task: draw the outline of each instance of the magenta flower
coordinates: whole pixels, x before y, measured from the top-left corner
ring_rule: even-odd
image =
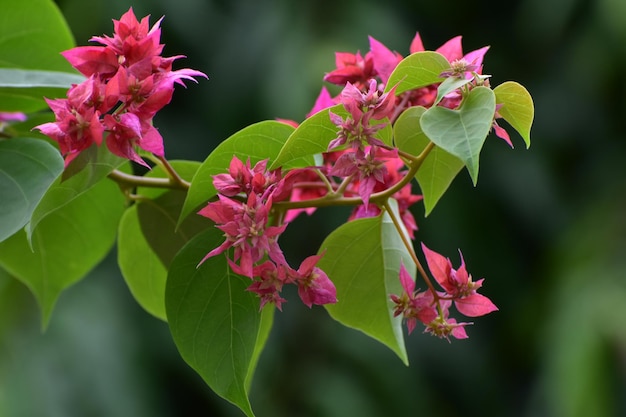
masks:
[[[197,213],[214,221],[217,228],[224,232],[226,240],[218,247],[209,252],[200,262],[198,266],[210,257],[217,255],[232,247],[234,250],[233,261],[239,261],[239,274],[253,278],[253,264],[261,260],[266,254],[280,266],[287,263],[277,241],[278,237],[285,229],[287,225],[277,226],[268,226],[268,217],[271,206],[271,200],[264,204],[256,194],[252,193],[245,204],[220,195],[219,200],[210,203]]]
[[[338,85],[344,85],[349,82],[358,86],[363,86],[367,81],[376,75],[371,52],[368,52],[364,57],[358,52],[355,54],[343,52],[336,52],[335,57],[336,65],[336,69],[328,73],[324,77],[324,81]]]
[[[404,292],[399,296],[394,294],[390,295],[391,300],[395,303],[394,312],[394,317],[402,315],[405,320],[409,334],[414,330],[418,320],[424,324],[428,324],[435,320],[438,315],[433,295],[430,291],[421,292],[415,290],[415,282],[401,262],[399,277]]]
[[[159,157],[164,155],[162,137],[152,125],[152,119],[161,108],[170,102],[175,84],[184,85],[184,80],[196,81],[194,77],[207,77],[203,73],[190,69],[172,70],[172,62],[183,56],[160,57],[163,47],[160,43],[160,19],[151,29],[148,25],[149,16],[138,22],[131,7],[119,21],[113,20],[115,32],[113,37],[104,36],[91,38],[105,46],[77,47],[61,53],[74,67],[88,78],[85,82],[74,86],[68,91],[67,100],[47,100],[55,115],[55,122],[35,127],[59,143],[60,150],[65,156],[65,166],[82,151],[93,144],[101,145],[103,133],[108,133],[106,143],[112,153],[149,167],[137,153],[136,146]],[[116,106],[118,106],[112,114],[107,114]]]
[[[246,289],[255,293],[261,298],[260,307],[261,310],[267,303],[275,304],[278,309],[282,312],[282,304],[287,301],[280,294],[284,285],[288,279],[284,266],[278,266],[269,260],[253,268],[253,275],[255,278],[254,282]],[[236,272],[238,266],[229,260],[229,262]]]
[[[298,287],[298,293],[303,303],[311,308],[313,304],[317,305],[332,304],[337,302],[336,293],[336,288],[325,272],[315,265],[324,254],[310,256],[304,259],[297,271],[291,270],[294,282]]]
[[[458,311],[466,316],[473,317],[481,316],[499,309],[492,303],[490,299],[476,292],[482,285],[483,279],[473,282],[470,274],[467,272],[461,252],[461,265],[457,270],[453,269],[450,260],[435,252],[429,249],[422,242],[422,248],[429,268],[434,278],[445,290],[445,297],[453,300]]]

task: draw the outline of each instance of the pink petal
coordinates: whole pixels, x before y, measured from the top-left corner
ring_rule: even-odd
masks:
[[[402,286],[406,293],[411,297],[415,289],[415,282],[412,277],[408,272],[402,262],[400,266],[399,276]]]
[[[449,40],[435,51],[438,52],[448,59],[451,62],[455,60],[461,59],[463,56],[462,49],[461,36],[457,36]]]
[[[455,305],[458,311],[468,317],[477,317],[499,310],[491,300],[485,296],[476,293],[463,298],[458,299],[455,301]]]
[[[437,281],[437,282],[445,288],[449,283],[449,276],[451,268],[450,261],[446,258],[439,254],[429,249],[422,243],[422,249],[425,256],[430,270],[433,276]]]
[[[419,32],[416,32],[416,34],[412,41],[410,45],[410,49],[409,50],[411,54],[415,53],[416,52],[421,52],[425,51]]]
[[[369,39],[370,45],[370,49],[373,55],[374,67],[382,81],[382,82],[386,84],[391,74],[402,58],[390,50],[380,42],[370,36]]]

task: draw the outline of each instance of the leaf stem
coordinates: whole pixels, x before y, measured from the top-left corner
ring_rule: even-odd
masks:
[[[117,183],[124,188],[145,187],[155,188],[178,189],[187,190],[190,184],[185,181],[180,181],[169,178],[156,178],[134,175],[125,173],[116,169],[107,175],[109,178]]]
[[[437,301],[438,301],[438,296],[436,290],[433,285],[425,270],[418,259],[412,243],[408,238],[400,221],[395,214],[392,209],[388,202],[384,202],[384,206],[400,236],[403,243],[410,255],[420,275]]]

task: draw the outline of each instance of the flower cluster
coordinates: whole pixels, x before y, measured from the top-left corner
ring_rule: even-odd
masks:
[[[458,339],[468,338],[464,327],[472,323],[458,322],[453,318],[449,318],[449,309],[453,302],[458,312],[469,317],[478,317],[497,310],[496,306],[486,296],[476,293],[482,285],[483,279],[473,281],[471,275],[467,272],[462,254],[460,267],[455,270],[450,260],[438,253],[429,249],[422,242],[422,247],[430,272],[444,291],[435,291],[431,289],[424,291],[415,290],[415,283],[405,267],[401,264],[400,273],[400,281],[404,291],[399,295],[391,294],[391,299],[395,305],[394,310],[394,316],[402,315],[405,320],[409,333],[413,331],[418,320],[426,326],[425,331],[439,337],[448,339],[450,335]]]
[[[273,303],[280,309],[285,299],[280,296],[284,285],[293,284],[297,286],[300,298],[308,307],[336,302],[336,289],[326,274],[316,264],[323,255],[316,255],[306,258],[297,270],[289,266],[278,243],[279,236],[287,228],[287,223],[277,226],[271,225],[272,203],[289,197],[293,177],[296,173],[283,177],[280,170],[267,172],[267,160],[260,161],[252,167],[249,159],[245,164],[234,155],[231,161],[228,173],[215,175],[213,183],[218,193],[218,200],[207,204],[199,213],[215,222],[217,228],[224,232],[225,240],[222,244],[208,253],[201,261],[199,265],[209,258],[232,249],[232,259],[228,259],[229,266],[236,273],[254,280],[247,290],[257,293],[261,300],[261,308],[268,303]]]
[[[171,100],[175,84],[184,85],[183,79],[195,81],[194,77],[207,77],[201,72],[190,69],[172,70],[173,61],[183,56],[161,57],[163,46],[160,42],[160,20],[150,28],[148,15],[138,22],[131,7],[118,21],[114,20],[114,36],[94,37],[90,39],[105,46],[87,46],[77,47],[62,53],[72,66],[87,77],[85,81],[70,88],[65,99],[46,100],[55,115],[55,121],[37,126],[40,131],[58,142],[61,153],[65,156],[66,167],[80,152],[95,144],[100,146],[106,133],[106,144],[111,153],[147,166],[136,151],[136,147],[160,157],[164,156],[163,139],[151,121],[155,114]]]

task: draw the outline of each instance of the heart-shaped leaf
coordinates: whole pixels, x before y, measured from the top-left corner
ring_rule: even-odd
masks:
[[[464,99],[459,108],[454,110],[438,106],[429,108],[422,116],[420,120],[423,131],[433,143],[463,161],[467,168],[474,184],[477,183],[479,167],[479,155],[485,140],[492,126],[495,112],[495,96],[492,90],[486,87],[475,87]]]
[[[460,159],[439,147],[435,146],[424,159],[416,175],[424,200],[425,216],[428,216],[465,164]],[[421,129],[420,118],[426,110],[424,107],[410,107],[399,116],[394,125],[394,134],[397,147],[401,150],[417,156],[423,151],[430,142],[430,140]]]
[[[319,261],[318,266],[325,271],[336,287],[338,303],[325,306],[331,316],[342,324],[359,330],[389,347],[407,365],[408,361],[401,325],[401,317],[393,317],[393,304],[390,300],[390,294],[399,294],[402,290],[399,278],[400,265],[402,261],[409,272],[414,273],[415,267],[398,231],[387,212],[376,217],[355,220],[341,226],[330,234],[321,245],[320,252],[325,251],[324,257]],[[394,217],[399,218],[395,202],[392,205]],[[403,228],[402,233],[408,233]]]
[[[0,140],[0,194],[4,202],[0,205],[0,242],[12,235],[28,223],[35,208],[48,188],[63,170],[63,160],[57,149],[45,141],[31,138],[17,138],[9,140]]]
[[[116,184],[111,181],[103,181],[44,218],[32,235],[31,247],[24,231],[18,232],[0,244],[0,266],[28,286],[38,301],[42,314],[42,327],[46,328],[55,303],[62,291],[82,278],[108,254],[114,244],[118,223],[124,209],[124,198]]]
[[[166,288],[166,304],[167,318],[174,341],[182,357],[204,380],[217,394],[236,405],[248,416],[254,416],[248,397],[250,382],[259,356],[271,328],[273,309],[268,307],[259,313],[259,299],[255,294],[245,290],[251,281],[247,278],[232,273],[224,255],[208,258],[199,268],[195,267],[205,254],[223,241],[223,234],[217,228],[209,228],[192,239],[173,260],[169,270]]]
[[[530,145],[530,132],[534,117],[534,106],[532,98],[526,88],[516,82],[510,81],[499,85],[493,90],[495,94],[497,104],[502,104],[498,112],[522,137],[526,143],[527,149]]]
[[[417,88],[423,87],[442,82],[444,80],[439,77],[442,72],[450,67],[450,64],[444,56],[434,51],[415,52],[403,59],[396,67],[392,73],[386,85],[385,91],[389,91],[392,87],[397,85],[396,94]]]

